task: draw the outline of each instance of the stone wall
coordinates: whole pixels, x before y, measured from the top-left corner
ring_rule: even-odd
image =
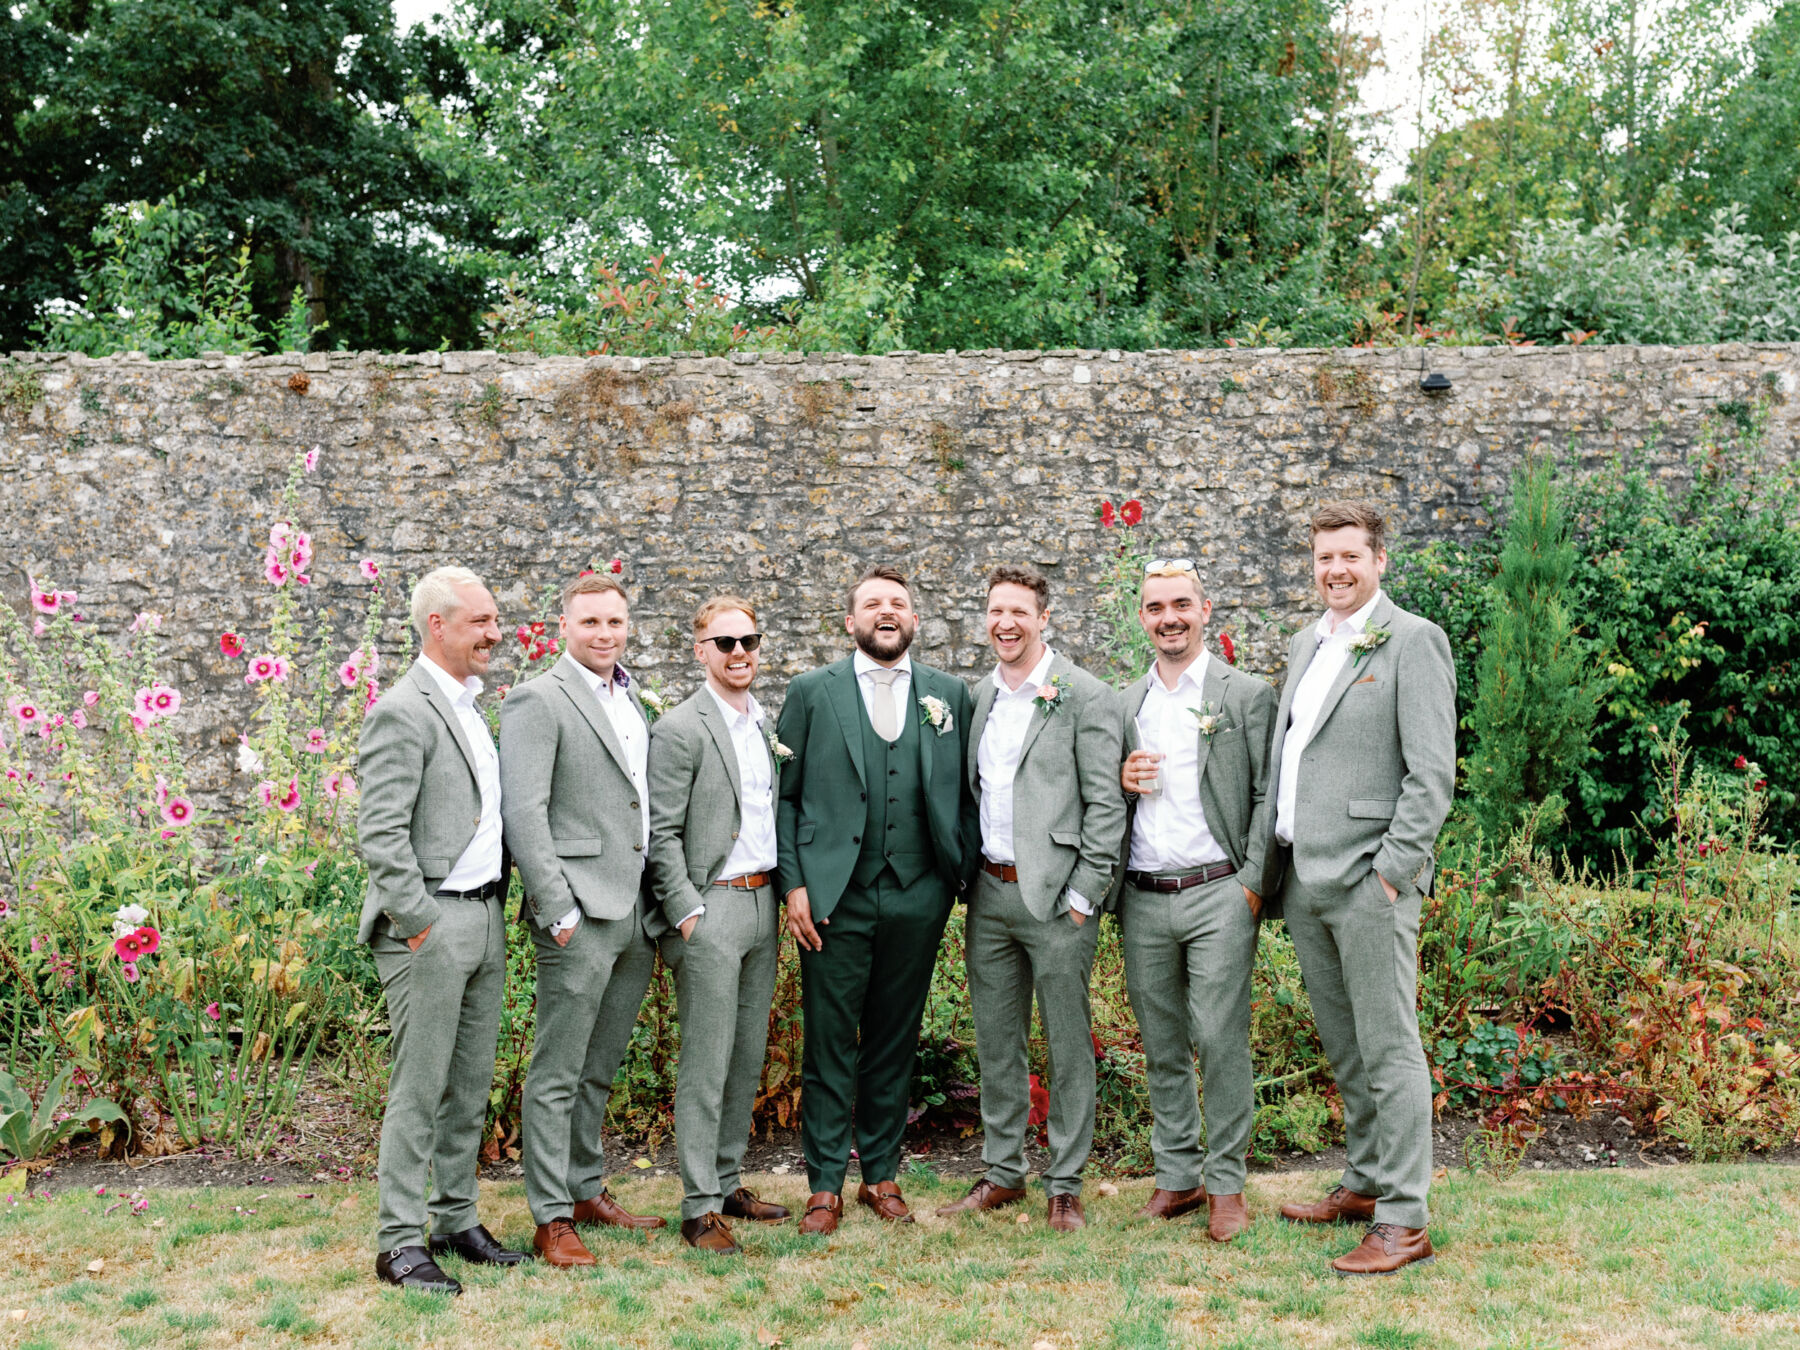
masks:
[[[321,446],[319,469],[301,480],[296,524],[312,531],[318,555],[307,600],[332,609],[346,649],[367,590],[355,564],[372,556],[392,581],[453,561],[488,576],[508,619],[529,619],[542,594],[581,567],[618,557],[634,597],[639,666],[662,672],[674,693],[692,687],[686,615],[706,592],[733,587],[762,604],[773,699],[784,677],[844,652],[842,586],[868,560],[893,560],[914,577],[924,617],[918,655],[966,676],[985,668],[982,575],[995,562],[1027,560],[1048,572],[1056,589],[1053,640],[1081,660],[1100,659],[1093,587],[1121,540],[1097,519],[1101,500],[1143,502],[1142,540],[1199,559],[1246,665],[1275,674],[1285,633],[1315,608],[1303,530],[1308,506],[1327,496],[1368,496],[1392,508],[1400,547],[1483,531],[1516,463],[1534,444],[1574,452],[1588,467],[1624,454],[1676,475],[1710,424],[1770,398],[1769,447],[1791,458],[1799,416],[1800,346],[1304,351],[894,353],[878,357],[737,354],[728,358],[548,359],[479,353],[217,357],[175,362],[20,353],[0,368],[0,594],[22,607],[28,578],[78,593],[89,620],[117,631],[139,610],[161,611],[169,678],[190,693],[216,687],[182,721],[215,783],[252,699],[215,640],[228,627],[260,641],[268,607],[260,554],[296,453]],[[396,584],[384,641],[399,653],[403,602]],[[1420,392],[1425,371],[1448,375],[1449,393]]]

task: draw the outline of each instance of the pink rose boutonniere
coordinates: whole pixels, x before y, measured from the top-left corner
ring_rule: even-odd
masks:
[[[1047,683],[1039,686],[1033,701],[1034,705],[1042,710],[1046,717],[1050,715],[1062,700],[1069,685],[1067,676],[1053,676]]]

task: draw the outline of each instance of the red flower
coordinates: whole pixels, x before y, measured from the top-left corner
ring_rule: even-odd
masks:
[[[1096,1059],[1104,1059],[1106,1052],[1094,1031],[1090,1030],[1090,1038],[1092,1045],[1094,1055]]]
[[[1744,770],[1748,765],[1748,761],[1746,755],[1740,754],[1733,761],[1732,768],[1735,770]]]
[[[1028,1117],[1028,1127],[1038,1127],[1044,1125],[1047,1121],[1049,1105],[1049,1093],[1040,1081],[1038,1075],[1032,1073],[1029,1077],[1029,1087],[1030,1109]]]
[[[1767,786],[1767,782],[1766,778],[1759,778],[1753,786],[1755,790],[1764,790]]]
[[[547,642],[544,649],[546,654],[557,654],[559,650],[559,644],[557,640],[553,639]]]
[[[609,569],[612,574],[621,574],[623,569],[623,563],[621,558],[614,557],[609,564]]]
[[[1235,645],[1229,633],[1221,632],[1219,636],[1219,640],[1222,651],[1228,664],[1235,666],[1236,662]]]
[[[585,577],[595,575],[594,569],[589,568],[587,569],[582,569],[578,576]]]
[[[521,646],[529,646],[532,639],[532,635],[529,626],[521,623],[516,630],[516,637]]]
[[[535,636],[541,637],[545,632],[546,624],[541,621],[530,623],[530,632]]]
[[[1110,500],[1102,501],[1100,509],[1100,520],[1103,527],[1112,528],[1115,523],[1115,509]]]
[[[242,640],[233,632],[226,631],[219,636],[219,647],[223,655],[233,658],[243,655],[244,647]]]
[[[159,945],[159,933],[153,928],[144,926],[123,937],[116,939],[114,943],[115,951],[123,963],[132,963],[154,954]]]
[[[1141,502],[1135,498],[1125,502],[1121,510],[1121,519],[1126,526],[1135,526],[1141,522],[1143,515],[1143,508]]]

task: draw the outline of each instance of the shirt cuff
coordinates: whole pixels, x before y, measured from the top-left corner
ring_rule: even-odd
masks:
[[[551,927],[550,931],[553,936],[566,931],[572,931],[579,926],[582,915],[581,908],[577,906],[567,913],[564,917]]]
[[[1095,912],[1095,906],[1072,887],[1067,887],[1066,893],[1072,909],[1085,916],[1092,916]]]
[[[693,910],[682,918],[677,924],[677,928],[695,918],[705,913],[705,905],[703,904]]]

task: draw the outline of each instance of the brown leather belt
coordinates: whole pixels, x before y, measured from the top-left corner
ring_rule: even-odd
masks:
[[[982,870],[988,874],[1002,881],[1014,883],[1018,882],[1018,871],[1015,865],[993,863],[984,859],[982,865]]]
[[[745,889],[749,890],[771,885],[771,875],[765,872],[752,874],[728,880],[718,880],[712,883],[713,886]]]
[[[1176,878],[1164,878],[1140,871],[1127,871],[1126,878],[1131,884],[1141,890],[1154,892],[1173,893],[1221,879],[1234,874],[1237,869],[1230,861],[1224,861],[1207,867],[1197,872]]]

